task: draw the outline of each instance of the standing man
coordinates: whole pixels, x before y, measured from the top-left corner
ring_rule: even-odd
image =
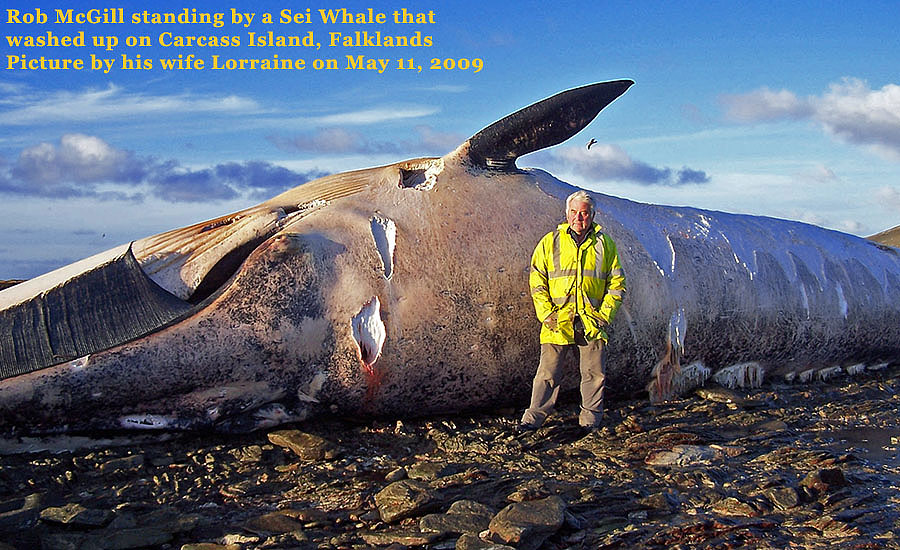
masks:
[[[536,429],[542,425],[557,400],[565,355],[570,352],[578,354],[581,378],[581,402],[579,426],[592,431],[599,426],[603,413],[605,343],[608,339],[607,329],[621,303],[625,289],[625,276],[619,262],[614,241],[594,222],[595,206],[592,197],[584,191],[577,191],[566,199],[566,221],[541,239],[533,253],[529,281],[536,314],[542,324],[540,336],[541,347],[540,362],[534,379],[530,406],[525,412],[518,427],[520,431]]]

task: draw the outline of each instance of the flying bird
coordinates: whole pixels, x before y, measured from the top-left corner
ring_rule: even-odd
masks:
[[[587,145],[587,149],[589,150],[593,144],[597,143],[597,140],[593,138],[591,138]]]

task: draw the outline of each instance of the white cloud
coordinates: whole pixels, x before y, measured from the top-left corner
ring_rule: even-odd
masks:
[[[873,146],[900,161],[900,85],[892,84],[886,85],[879,90],[871,90],[865,81],[848,78],[839,83],[832,84],[826,94],[814,101],[817,120],[822,123],[828,132],[852,143]]]
[[[846,219],[838,220],[832,218],[822,213],[800,208],[795,208],[790,211],[788,218],[819,226],[831,228],[840,231],[853,234],[859,234],[864,233],[867,229],[858,221]],[[837,212],[831,212],[833,216]]]
[[[115,180],[132,182],[141,178],[141,169],[138,162],[131,153],[114,148],[99,138],[82,134],[66,134],[61,137],[59,145],[44,142],[25,149],[21,152],[12,170],[13,177],[37,189],[53,194],[63,191],[63,187],[68,188],[68,184]]]
[[[807,173],[810,177],[818,181],[837,181],[839,179],[833,170],[824,165],[820,164],[812,168]]]
[[[9,94],[16,94],[20,93],[26,89],[26,86],[22,83],[6,81],[0,81],[0,93]],[[0,104],[8,102],[8,100],[4,99],[0,99]]]
[[[322,125],[361,125],[379,123],[387,121],[415,118],[433,115],[440,110],[436,108],[415,106],[411,107],[389,107],[368,109],[322,116],[313,119],[309,122]]]
[[[115,147],[98,137],[81,134],[67,134],[62,136],[58,144],[45,142],[23,149],[11,166],[0,166],[0,194],[64,198],[79,197],[91,197],[103,200],[143,200],[146,195],[160,198],[170,202],[203,202],[231,199],[245,195],[257,198],[270,196],[324,174],[318,170],[310,170],[304,173],[296,172],[267,162],[251,161],[240,163],[222,163],[209,167],[187,168],[172,160],[164,161],[151,157],[143,157]]]
[[[723,96],[721,100],[725,107],[726,116],[735,121],[749,123],[790,119],[795,120],[806,119],[820,123],[826,132],[850,143],[867,146],[883,155],[895,160],[900,160],[900,85],[888,84],[877,90],[872,90],[866,81],[854,78],[845,78],[839,82],[831,84],[828,90],[820,96],[800,98],[788,90],[774,91],[764,88],[744,94]]]
[[[386,105],[306,116],[287,116],[276,108],[262,105],[252,98],[236,95],[204,95],[192,93],[162,94],[136,93],[110,83],[106,88],[73,91],[67,90],[46,92],[23,86],[0,86],[0,92],[5,90],[10,93],[0,98],[0,127],[26,127],[30,125],[51,125],[80,123],[127,122],[132,130],[139,123],[156,122],[176,118],[182,132],[188,127],[205,134],[233,129],[231,124],[209,124],[209,116],[241,117],[241,126],[244,130],[266,128],[323,128],[343,126],[359,126],[426,117],[441,111],[438,107],[418,105]],[[328,140],[333,142],[331,148],[349,148],[350,139],[360,141],[347,129],[342,137],[338,131],[326,130],[330,135],[317,136],[318,146],[304,149],[328,150]],[[386,152],[385,146],[365,149],[369,152]],[[0,142],[14,142],[9,139],[14,134],[0,137]]]
[[[457,134],[450,132],[437,132],[431,126],[425,125],[417,125],[415,130],[419,137],[421,143],[427,151],[435,152],[438,154],[443,154],[452,151],[467,139],[467,136]]]
[[[363,141],[363,137],[358,133],[342,128],[323,128],[311,133],[301,134],[291,138],[273,137],[269,138],[279,149],[290,151],[306,151],[329,154],[340,153],[356,150]]]
[[[792,119],[801,119],[812,115],[812,109],[808,101],[800,99],[793,93],[787,90],[774,91],[765,87],[758,90],[744,94],[736,95],[725,95],[721,99],[726,108],[726,114],[730,119],[740,122],[756,122],[778,120],[787,118]]]
[[[880,205],[885,209],[895,214],[900,211],[900,189],[892,186],[882,186],[876,190],[876,197]]]
[[[456,148],[466,138],[455,134],[435,132],[429,125],[419,125],[414,128],[415,134],[408,139],[388,141],[374,139],[360,132],[342,127],[321,128],[289,137],[278,135],[268,136],[268,140],[281,150],[292,152],[308,152],[331,155],[358,154],[400,154],[419,150],[423,154],[443,154]]]
[[[860,234],[865,231],[865,227],[860,223],[854,220],[843,220],[836,225],[837,229],[844,232],[852,234]]]
[[[660,168],[632,158],[625,150],[616,145],[610,144],[594,143],[589,150],[587,147],[562,147],[553,149],[538,157],[552,169],[569,170],[581,177],[591,180],[610,180],[629,181],[644,185],[657,185],[676,186],[690,184],[708,183],[711,179],[704,171],[696,170],[686,167],[676,170],[666,167]]]
[[[798,183],[821,187],[823,185],[829,185],[838,184],[842,181],[833,170],[824,164],[819,163],[804,167],[797,171],[794,176]]]
[[[126,92],[123,88],[110,84],[106,89],[73,92],[66,90],[44,93],[21,91],[19,95],[4,102],[5,109],[0,114],[0,125],[20,125],[97,120],[168,114],[214,113],[241,114],[263,112],[254,100],[235,95],[201,96],[187,93],[171,95],[152,95]]]

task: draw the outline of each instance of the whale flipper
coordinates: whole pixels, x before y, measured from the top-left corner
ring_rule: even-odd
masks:
[[[128,245],[122,253],[95,267],[78,274],[56,287],[0,311],[0,380],[84,356],[136,338],[169,322],[188,311],[191,305],[169,293],[150,279],[141,269]]]

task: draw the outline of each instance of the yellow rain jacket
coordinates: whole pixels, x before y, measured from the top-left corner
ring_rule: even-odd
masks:
[[[577,246],[566,222],[542,238],[533,252],[529,281],[537,318],[543,323],[552,313],[557,312],[557,322],[554,330],[542,323],[540,342],[563,345],[575,343],[574,332],[574,319],[577,314],[583,322],[586,340],[609,339],[605,329],[612,321],[621,303],[625,290],[625,276],[619,261],[615,244],[611,238],[601,232],[601,227],[595,222],[581,245]]]

